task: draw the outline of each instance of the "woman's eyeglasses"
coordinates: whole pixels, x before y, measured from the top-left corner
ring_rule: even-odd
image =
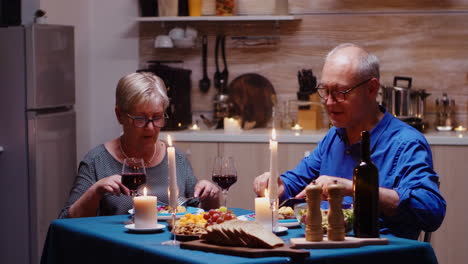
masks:
[[[127,113],[127,116],[133,120],[133,125],[137,128],[141,128],[146,127],[150,122],[154,125],[153,126],[160,128],[164,127],[166,122],[166,119],[168,119],[168,116],[165,112],[163,116],[156,116],[150,119],[147,118],[143,116],[133,116]]]
[[[341,91],[331,90],[327,88],[321,87],[320,85],[316,88],[319,95],[325,102],[331,94],[334,101],[337,102],[342,102],[346,100],[346,94],[347,94],[356,88],[366,83],[372,79],[374,78],[370,78],[344,91]]]

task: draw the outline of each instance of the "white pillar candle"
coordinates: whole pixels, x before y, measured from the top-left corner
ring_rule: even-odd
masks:
[[[269,198],[267,197],[258,197],[260,198],[255,198],[255,209],[256,221],[264,226],[266,230],[271,230],[272,224],[272,211],[271,213]]]
[[[135,228],[155,228],[157,225],[157,196],[147,196],[147,191],[145,186],[144,191],[144,196],[138,196],[133,199],[134,204],[135,222]]]
[[[224,132],[230,134],[240,133],[241,131],[240,123],[239,120],[232,118],[224,118],[223,120]]]
[[[268,186],[268,197],[271,199],[277,199],[278,197],[278,164],[277,162],[278,158],[277,154],[278,148],[278,143],[276,140],[276,133],[274,128],[272,131],[272,136],[270,140],[270,146],[269,144],[270,152],[270,176]]]
[[[168,189],[169,199],[169,205],[173,208],[177,208],[178,202],[178,196],[179,192],[177,184],[176,170],[175,149],[172,145],[172,141],[170,136],[169,134],[167,138],[168,144],[167,150],[168,160],[168,179],[169,185]]]

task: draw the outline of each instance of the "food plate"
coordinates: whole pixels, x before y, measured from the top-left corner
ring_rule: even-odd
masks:
[[[283,227],[298,227],[299,225],[299,221],[298,223],[297,219],[280,219],[282,220],[278,220],[278,226]],[[236,217],[240,220],[249,221],[254,221],[255,219],[255,214],[251,214],[247,215],[243,215]]]
[[[182,217],[186,214],[189,213],[194,214],[198,214],[203,212],[203,209],[194,207],[186,207],[186,212],[176,214],[176,219],[178,219]],[[158,213],[158,220],[166,220],[171,219],[171,214],[169,213]],[[133,208],[129,210],[128,209],[128,213],[133,214],[134,212]]]
[[[156,227],[152,228],[135,228],[135,224],[127,224],[129,225],[125,225],[125,228],[131,232],[138,233],[150,233],[160,231],[162,230],[167,226],[162,224],[157,224]]]
[[[188,235],[176,234],[176,240],[185,242],[186,241],[191,241],[195,240],[200,239],[201,235]]]

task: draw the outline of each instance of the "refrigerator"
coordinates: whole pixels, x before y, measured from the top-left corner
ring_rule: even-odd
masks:
[[[70,26],[33,24],[28,26],[0,27],[0,206],[2,229],[0,237],[0,263],[39,263],[44,242],[50,222],[56,219],[67,198],[76,173],[76,116],[74,108],[75,98],[74,41],[74,28]]]

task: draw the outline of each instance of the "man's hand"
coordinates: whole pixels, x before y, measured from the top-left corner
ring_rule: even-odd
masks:
[[[104,178],[96,182],[92,187],[98,195],[102,196],[107,193],[113,195],[121,195],[122,193],[126,195],[130,195],[130,193],[129,189],[122,184],[121,179],[121,175],[113,175]]]
[[[254,191],[259,197],[263,197],[265,193],[264,194],[265,191],[268,187],[268,183],[270,176],[270,172],[266,172],[256,177],[254,181]],[[278,195],[281,196],[284,192],[284,185],[281,179],[281,177],[278,177]]]
[[[322,187],[322,200],[327,200],[328,198],[328,187],[333,184],[336,179],[337,183],[343,186],[344,186],[344,191],[343,195],[346,196],[352,196],[353,194],[353,182],[350,180],[338,177],[324,175],[320,175],[315,181],[316,184]],[[305,196],[305,189],[295,196],[295,198],[304,198]]]

